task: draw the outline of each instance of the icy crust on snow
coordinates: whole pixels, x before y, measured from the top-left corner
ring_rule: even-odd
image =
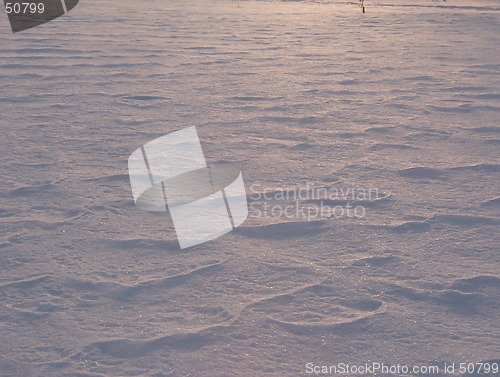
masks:
[[[497,1],[366,1],[367,13],[363,15],[355,2],[209,1],[138,1],[102,2],[86,0],[64,17],[32,30],[13,35],[6,17],[1,17],[0,170],[0,375],[5,376],[304,376],[306,363],[324,364],[378,362],[412,365],[498,360],[500,194],[499,189],[499,18]],[[208,163],[232,162],[240,167],[251,200],[250,185],[277,195],[312,184],[327,188],[353,187],[378,188],[381,197],[358,203],[367,207],[364,218],[250,218],[234,232],[196,247],[180,251],[169,215],[140,211],[135,207],[127,173],[127,160],[132,152],[162,135],[196,125]]]

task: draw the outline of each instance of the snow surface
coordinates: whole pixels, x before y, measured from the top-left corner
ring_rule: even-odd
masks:
[[[63,18],[22,33],[12,35],[5,13],[0,16],[0,147],[2,159],[0,166],[0,376],[229,376],[307,376],[305,364],[363,363],[369,361],[413,365],[499,360],[499,292],[500,158],[499,97],[499,0],[447,0],[365,1],[367,13],[363,15],[355,1],[239,1],[191,0],[107,1],[85,0]],[[127,159],[134,150],[161,135],[196,125],[208,161],[238,163],[247,186],[288,190],[306,186],[378,188],[381,198],[367,202],[365,218],[276,219],[251,217],[235,232],[190,249],[179,250],[171,221],[165,214],[140,211],[134,205],[127,173]]]

